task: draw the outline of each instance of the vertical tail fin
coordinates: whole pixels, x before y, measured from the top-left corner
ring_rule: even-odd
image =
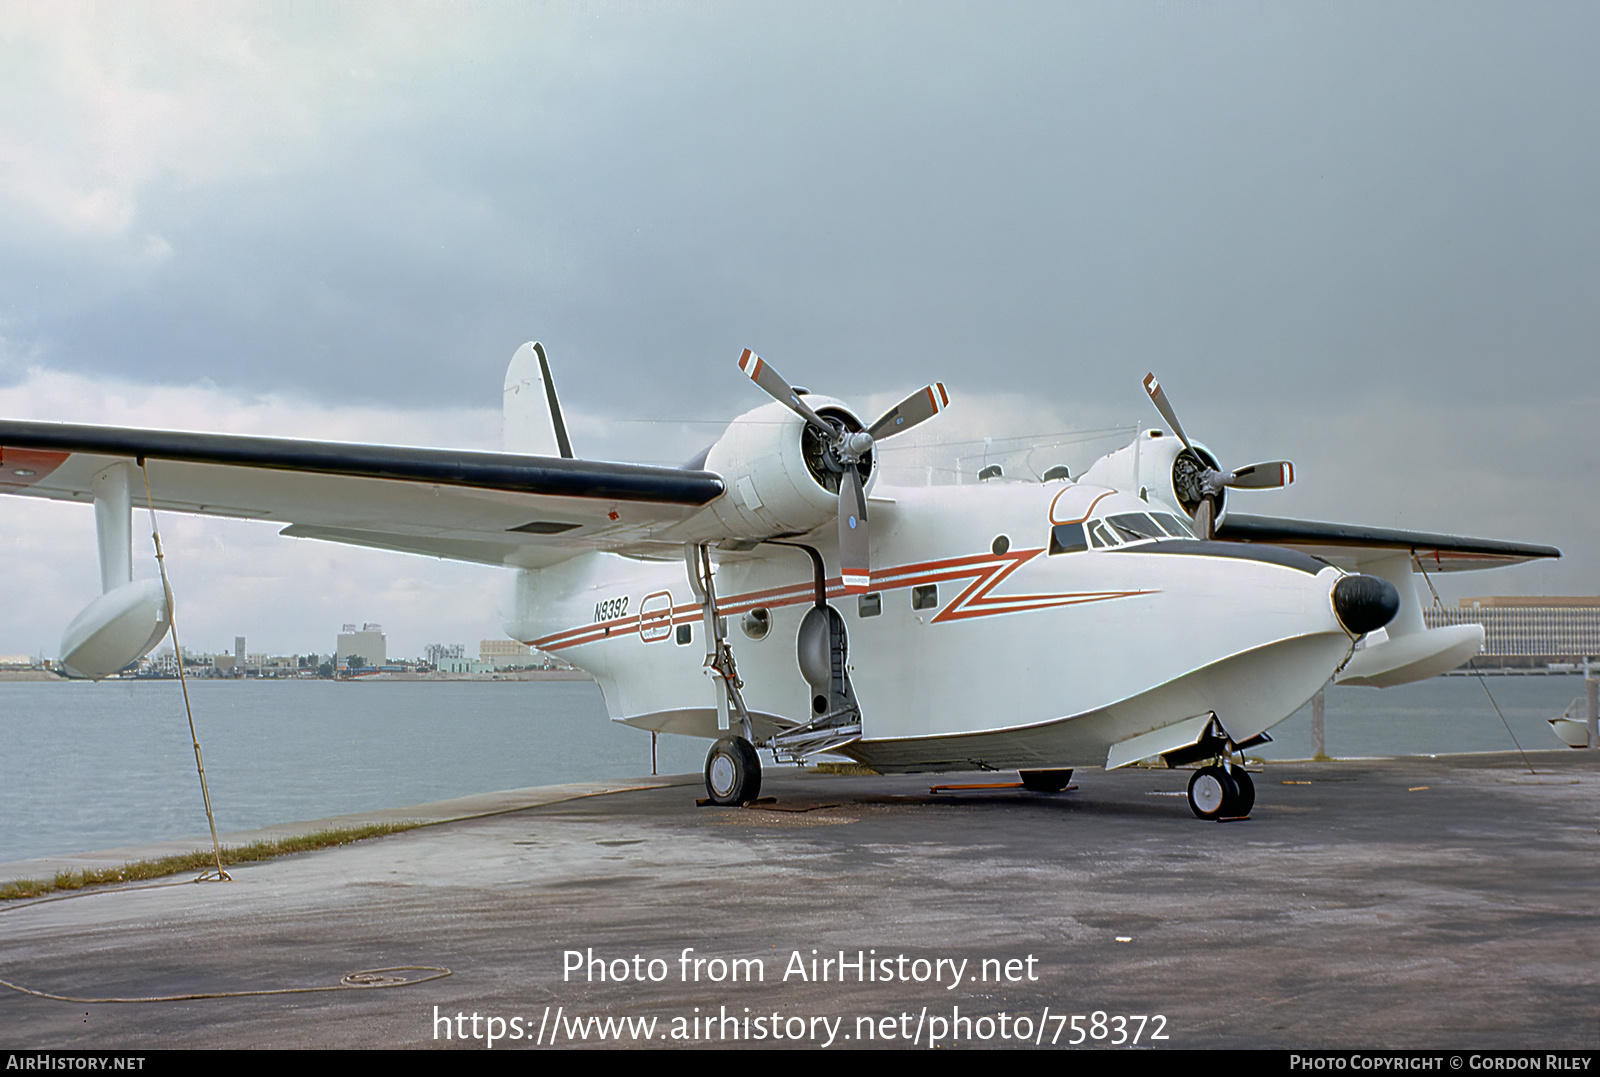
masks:
[[[530,342],[521,346],[513,356],[506,373],[503,400],[503,450],[509,452],[570,458],[574,456],[550,372],[546,354],[540,343]]]

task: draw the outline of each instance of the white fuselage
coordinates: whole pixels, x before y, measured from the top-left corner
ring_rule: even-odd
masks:
[[[1194,540],[1173,539],[1051,554],[1052,525],[1153,507],[1129,494],[1081,484],[1000,482],[968,486],[880,489],[872,499],[872,603],[841,587],[828,526],[799,541],[819,548],[828,567],[828,601],[845,619],[849,673],[861,712],[861,739],[842,751],[884,771],[1103,765],[1119,743],[1168,750],[1160,732],[1213,712],[1232,740],[1242,742],[1282,720],[1313,695],[1349,655],[1353,641],[1335,616],[1329,593],[1341,573],[1330,565],[1270,563],[1259,550],[1212,557]],[[706,672],[703,613],[683,562],[644,562],[593,552],[545,569],[520,572],[508,633],[594,673],[614,719],[647,729],[718,737],[717,684]],[[812,694],[795,661],[800,620],[815,601],[812,564],[803,550],[765,544],[718,561],[714,586],[756,734],[761,737],[810,718]],[[766,609],[768,629],[759,639],[744,631],[744,614]]]

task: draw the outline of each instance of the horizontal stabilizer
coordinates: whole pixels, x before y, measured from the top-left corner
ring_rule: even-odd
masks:
[[[544,567],[576,556],[585,551],[574,547],[503,543],[469,538],[370,531],[352,528],[293,524],[279,533],[288,537],[316,539],[350,545],[491,565],[510,565],[526,568]]]

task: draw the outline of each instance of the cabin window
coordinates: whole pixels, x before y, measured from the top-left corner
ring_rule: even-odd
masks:
[[[934,609],[938,607],[937,585],[925,585],[912,588],[912,606],[913,610]]]
[[[1008,552],[1010,545],[1009,537],[1005,535],[1000,535],[995,538],[992,544],[991,549],[994,556],[1001,556]]]
[[[687,623],[676,626],[676,642],[680,645],[686,645],[691,643],[693,638],[692,624]]]
[[[1105,548],[1114,547],[1120,544],[1118,540],[1112,536],[1111,532],[1099,520],[1089,525],[1088,532],[1091,545],[1096,548]]]
[[[858,616],[863,618],[879,616],[881,612],[881,593],[870,593],[858,596]]]
[[[770,612],[764,608],[757,608],[746,612],[741,620],[741,627],[745,635],[752,640],[760,640],[766,636],[770,627]]]
[[[1057,525],[1052,529],[1048,553],[1052,555],[1082,551],[1088,547],[1082,522]]]

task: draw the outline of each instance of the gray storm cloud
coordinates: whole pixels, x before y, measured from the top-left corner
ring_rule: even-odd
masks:
[[[1137,380],[1154,368],[1200,436],[1236,459],[1295,457],[1301,484],[1262,510],[1516,538],[1567,546],[1562,566],[1464,581],[1465,594],[1524,589],[1600,593],[1591,504],[1600,241],[1594,8],[1484,4],[1199,5],[573,4],[530,6],[105,5],[13,8],[0,35],[0,375],[14,401],[60,376],[126,387],[194,387],[297,407],[493,409],[510,351],[534,336],[549,346],[563,394],[596,454],[662,458],[756,403],[732,364],[750,345],[814,389],[853,399],[888,399],[937,377],[974,404],[959,437],[1154,421]],[[694,423],[667,436],[627,421],[654,417]]]

